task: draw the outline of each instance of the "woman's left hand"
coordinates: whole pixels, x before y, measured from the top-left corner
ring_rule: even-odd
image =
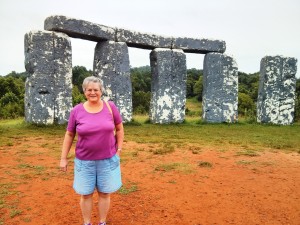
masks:
[[[67,171],[68,161],[67,159],[61,159],[60,163],[60,167],[62,171],[66,172]]]
[[[119,148],[118,148],[116,153],[120,158],[121,153],[121,149]]]

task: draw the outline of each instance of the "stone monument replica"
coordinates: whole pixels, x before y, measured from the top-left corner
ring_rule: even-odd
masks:
[[[152,93],[150,119],[153,123],[162,123],[183,122],[185,114],[186,76],[186,59],[185,52],[190,53],[205,54],[213,52],[221,54],[225,52],[226,47],[224,41],[201,38],[199,39],[184,37],[167,37],[119,28],[114,28],[81,20],[56,15],[46,18],[44,25],[45,31],[30,32],[25,35],[25,58],[26,70],[30,75],[26,83],[26,100],[25,109],[27,122],[46,124],[67,122],[69,112],[72,107],[71,94],[72,85],[71,80],[72,65],[71,60],[71,46],[70,37],[83,39],[96,42],[94,61],[94,75],[102,79],[107,97],[115,102],[121,113],[124,123],[132,120],[132,90],[130,78],[130,68],[128,52],[128,47],[133,47],[145,49],[151,49],[150,60],[152,75]]]
[[[150,112],[149,116],[152,123],[172,123],[183,122],[185,117],[186,91],[186,53],[205,54],[203,82],[203,120],[212,123],[226,122],[231,123],[238,120],[238,68],[234,58],[224,54],[226,47],[225,41],[202,38],[176,37],[168,37],[102,25],[63,16],[56,15],[46,18],[43,31],[30,31],[25,36],[25,69],[30,74],[26,82],[25,105],[25,121],[40,124],[66,123],[72,106],[72,61],[71,38],[78,38],[95,42],[93,75],[102,79],[107,97],[115,102],[121,113],[124,122],[132,121],[132,90],[130,76],[130,65],[128,53],[128,47],[132,47],[152,50],[150,54],[150,61],[152,77]],[[262,61],[260,86],[258,100],[258,114],[257,118],[259,122],[268,122],[280,124],[290,124],[293,120],[296,62],[295,58],[266,57]]]

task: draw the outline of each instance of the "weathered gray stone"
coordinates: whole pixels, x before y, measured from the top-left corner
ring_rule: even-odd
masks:
[[[202,116],[204,121],[209,122],[215,123],[226,122],[231,123],[237,121],[238,111],[238,69],[235,60],[231,57],[224,54],[216,53],[209,53],[205,55],[204,61],[203,80],[203,91],[202,96],[203,114]]]
[[[119,42],[126,42],[129,47],[136,47],[145,49],[166,48],[171,48],[172,44],[173,38],[169,37],[165,37],[154,34],[138,32],[139,31],[134,31],[117,28],[116,31],[116,40]]]
[[[67,122],[70,110],[72,107],[72,71],[71,48],[70,40],[67,35],[60,33],[44,31],[31,31],[25,35],[24,41],[25,49],[25,67],[30,76],[26,79],[25,106],[25,121],[37,124],[51,124],[55,123],[62,124]]]
[[[128,122],[132,120],[132,87],[130,77],[130,70],[128,50],[126,43],[122,42],[104,41],[106,42],[99,42],[95,48],[94,65],[94,75],[100,78],[103,82],[107,97],[112,100],[118,107],[122,116],[124,122]]]
[[[181,49],[185,52],[190,53],[196,53],[205,54],[211,52],[213,52],[224,53],[226,49],[226,45],[225,41],[209,39],[204,38],[200,39],[191,38],[185,37],[178,37],[180,38],[175,38],[172,47],[173,48],[177,49]]]
[[[185,37],[167,37],[155,34],[146,33],[118,28],[114,28],[82,20],[58,15],[47,17],[44,23],[44,28],[45,30],[62,32],[67,34],[71,37],[84,39],[99,42],[109,40],[119,42],[125,42],[130,47],[135,47],[145,49],[165,48],[174,49],[181,49],[185,52],[190,53],[198,53],[205,54],[211,52],[217,52],[221,53],[225,52],[226,46],[225,41],[202,38],[198,39]]]
[[[278,56],[267,56],[261,59],[260,74],[260,78],[258,95],[257,108],[257,121],[263,123],[270,123],[284,125],[288,125],[294,122],[294,117],[295,100],[296,78],[295,76],[297,71],[297,59],[288,57]]]
[[[184,121],[185,112],[186,94],[186,78],[187,74],[186,67],[186,56],[182,50],[174,50],[158,48],[154,50],[150,53],[150,59],[152,78],[150,110],[150,118],[151,122],[165,124],[165,123],[182,122]]]
[[[94,68],[94,75],[100,77],[103,81],[109,98],[113,100],[119,108],[125,122],[132,120],[132,99],[128,50],[127,46],[149,49],[154,49],[150,56],[153,78],[152,82],[151,121],[155,123],[183,122],[185,114],[186,70],[186,58],[184,52],[197,53],[205,53],[214,52],[223,53],[226,48],[225,42],[220,40],[200,39],[181,37],[165,37],[154,34],[145,33],[117,28],[113,28],[102,25],[57,15],[46,18],[44,26],[46,30],[63,32],[68,35],[52,32],[31,32],[25,35],[25,58],[26,70],[31,74],[26,83],[26,121],[37,123],[62,123],[66,121],[68,113],[72,106],[71,93],[72,86],[71,81],[71,45],[67,35],[71,37],[85,39],[98,42],[95,49]],[[213,95],[216,99],[205,94],[203,100],[207,102],[205,106],[204,118],[209,121],[224,121],[231,122],[237,118],[237,112],[236,89],[229,91],[229,86],[235,87],[235,78],[235,62],[223,54],[207,55],[206,75],[221,76],[226,83],[225,97],[217,94]],[[217,58],[217,64],[211,67],[212,61]],[[215,103],[221,99],[223,103]],[[207,84],[211,83],[208,77]]]
[[[115,32],[114,28],[98,24],[92,23],[87,21],[70,18],[63,16],[56,15],[54,16],[47,17],[44,23],[44,29],[50,31],[56,31],[65,33],[74,38],[79,38],[97,42],[99,41],[110,40],[114,40],[115,38]]]

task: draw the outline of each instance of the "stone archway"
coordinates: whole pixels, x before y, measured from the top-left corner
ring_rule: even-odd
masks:
[[[26,83],[26,96],[25,100],[26,121],[36,123],[66,123],[71,104],[71,56],[71,46],[70,37],[83,39],[97,42],[94,59],[94,75],[102,79],[109,95],[119,108],[125,123],[132,119],[132,98],[129,66],[128,47],[134,47],[152,50],[150,60],[153,79],[150,118],[153,123],[160,123],[183,122],[185,115],[186,53],[206,54],[206,59],[204,76],[211,76],[210,71],[217,71],[218,76],[221,76],[223,81],[236,80],[237,66],[232,58],[223,54],[226,48],[225,42],[220,40],[213,40],[202,38],[198,39],[183,37],[166,37],[154,34],[143,33],[119,28],[113,28],[102,25],[63,16],[51,16],[45,19],[45,31],[30,32],[25,35],[25,58],[26,70],[31,74]],[[224,86],[221,81],[216,87],[215,82],[206,79],[207,90],[214,88],[215,93],[220,91],[220,95],[210,96],[208,92],[204,94],[205,101],[203,106],[205,110],[204,119],[210,122],[234,122],[237,117],[237,82],[232,82],[232,85]],[[219,99],[214,99],[227,93],[226,89],[232,89],[230,98],[223,97]],[[212,110],[219,106],[221,100],[223,106],[216,110]],[[212,64],[219,65],[213,69]]]

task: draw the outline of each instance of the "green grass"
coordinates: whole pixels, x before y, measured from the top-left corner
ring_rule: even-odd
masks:
[[[193,154],[197,154],[201,153],[201,148],[199,147],[190,146],[189,149]]]
[[[126,140],[131,141],[135,141],[139,143],[164,143],[168,145],[173,144],[193,144],[197,146],[223,146],[234,146],[242,148],[249,146],[254,149],[278,149],[284,151],[292,151],[299,152],[300,148],[300,127],[299,123],[289,126],[267,125],[253,123],[249,124],[243,121],[235,124],[212,124],[198,123],[192,118],[187,118],[185,123],[181,124],[171,124],[167,125],[143,123],[139,127],[127,126],[125,124],[125,130]],[[138,116],[138,120],[142,121],[143,116]]]
[[[300,153],[300,123],[288,126],[268,125],[253,123],[249,124],[242,121],[235,124],[213,124],[199,123],[199,119],[195,120],[195,117],[187,117],[185,123],[181,124],[174,124],[164,125],[147,123],[148,116],[134,116],[134,119],[140,126],[125,125],[125,141],[134,141],[138,143],[159,144],[166,147],[167,151],[172,151],[173,146],[182,145],[188,145],[206,147],[218,147],[222,146],[223,150],[233,146],[243,149],[250,147],[253,149],[274,149],[289,152],[296,152]],[[0,147],[9,146],[13,145],[29,137],[43,138],[47,140],[51,140],[51,138],[63,138],[65,131],[65,125],[38,126],[25,124],[21,118],[16,120],[0,120]],[[59,154],[61,143],[50,144],[44,143],[42,147],[54,149]],[[164,154],[164,147],[160,147],[153,154]],[[196,149],[195,154],[200,153]]]
[[[186,115],[192,117],[200,117],[202,114],[202,103],[200,102],[195,98],[189,98],[187,99],[186,100]]]
[[[256,161],[249,161],[245,160],[242,160],[235,162],[239,165],[250,165],[255,164],[258,162]]]
[[[15,186],[14,184],[10,183],[0,183],[0,211],[3,208],[7,207],[7,205],[5,201],[6,196],[12,195],[16,193],[16,191],[13,191],[13,189]]]
[[[175,147],[171,145],[169,145],[166,143],[164,144],[162,144],[164,145],[160,147],[155,149],[151,152],[153,152],[153,154],[158,155],[163,155],[174,152],[175,151]]]
[[[124,184],[118,191],[119,194],[123,195],[127,195],[134,192],[138,191],[138,188],[136,184],[130,184],[129,188],[127,184],[126,187]]]
[[[172,171],[176,171],[186,173],[191,173],[193,171],[192,166],[192,165],[185,163],[177,162],[173,162],[175,163],[164,163],[159,165],[155,167],[155,171],[166,172]]]
[[[46,169],[44,166],[37,165],[23,164],[19,164],[18,167],[20,169],[28,169],[32,170],[34,174],[39,175],[43,173]]]
[[[247,156],[252,157],[259,156],[259,153],[255,152],[257,151],[249,150],[245,150],[243,151],[239,151],[235,154],[238,156]]]
[[[17,216],[23,213],[22,212],[22,211],[17,209],[13,209],[10,213],[10,217],[13,218],[16,216]]]
[[[211,168],[213,166],[212,163],[205,161],[200,161],[199,163],[198,161],[198,166],[204,168],[202,167],[207,168]]]

